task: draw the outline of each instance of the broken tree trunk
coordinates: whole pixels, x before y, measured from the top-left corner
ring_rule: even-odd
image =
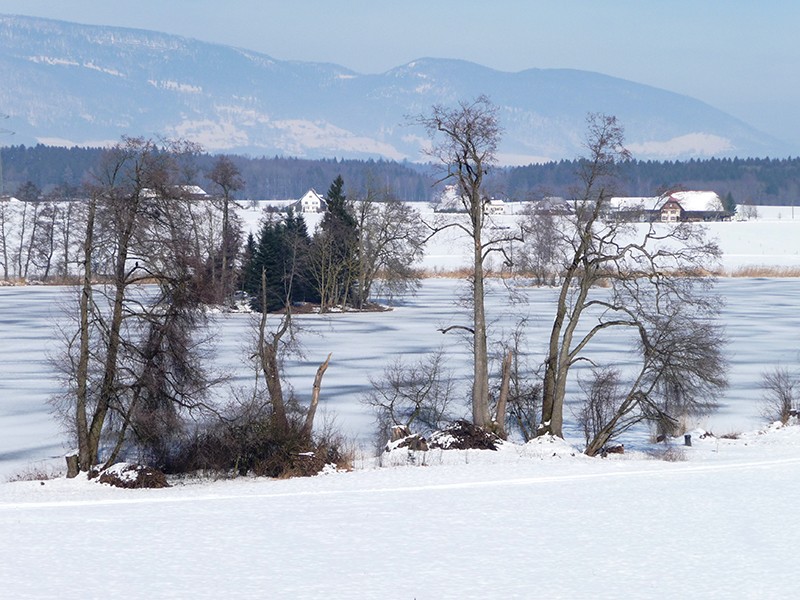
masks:
[[[501,386],[499,396],[496,412],[495,425],[496,429],[495,433],[505,440],[507,436],[505,429],[505,421],[507,401],[509,390],[511,369],[513,358],[513,351],[510,349],[504,358],[502,366]]]
[[[322,378],[329,364],[331,354],[330,352],[326,359],[319,367],[316,374],[314,382],[311,401],[302,431],[303,436],[307,438],[311,437],[316,410],[318,405]]]

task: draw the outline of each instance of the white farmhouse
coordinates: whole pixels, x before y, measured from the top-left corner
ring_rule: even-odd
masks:
[[[300,213],[321,213],[327,211],[327,203],[321,195],[320,195],[312,188],[299,200],[291,207]]]

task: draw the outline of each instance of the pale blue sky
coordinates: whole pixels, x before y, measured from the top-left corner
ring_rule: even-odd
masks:
[[[792,143],[800,155],[800,32],[800,3],[795,0],[509,0],[410,0],[389,2],[378,0],[138,0],[129,3],[104,0],[0,0],[1,13],[41,16],[77,22],[151,29],[251,49],[282,59],[336,63],[362,73],[378,73],[421,57],[461,58],[501,70],[517,71],[529,68],[571,68],[595,71],[693,96],[727,112],[772,135]]]

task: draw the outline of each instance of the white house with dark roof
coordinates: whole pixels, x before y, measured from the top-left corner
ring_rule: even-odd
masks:
[[[725,210],[722,200],[717,193],[709,191],[683,191],[670,194],[661,208],[660,220],[668,222],[681,221],[717,221],[730,219],[731,215]]]
[[[717,193],[710,191],[680,191],[664,196],[648,198],[644,197],[612,198],[609,204],[610,211],[618,220],[637,221],[655,221],[670,222],[693,221],[716,221],[729,220],[732,215],[725,210],[723,202]]]
[[[323,197],[312,188],[299,200],[291,206],[292,208],[299,213],[321,213],[327,211],[327,203]]]

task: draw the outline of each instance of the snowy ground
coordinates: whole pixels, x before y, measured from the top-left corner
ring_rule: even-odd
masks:
[[[243,479],[221,482],[183,482],[164,490],[123,491],[80,479],[0,483],[0,598],[474,598],[478,597],[629,598],[683,597],[796,598],[792,566],[800,520],[793,504],[800,492],[800,426],[757,433],[765,428],[758,404],[760,371],[778,364],[794,367],[800,357],[800,279],[721,279],[732,365],[731,384],[720,412],[692,425],[718,434],[743,432],[736,441],[693,433],[693,446],[649,447],[642,438],[630,440],[633,452],[607,459],[589,459],[579,454],[579,437],[570,430],[567,443],[539,440],[526,446],[508,445],[499,452],[429,453],[408,467],[404,453],[385,459],[394,466],[374,467],[365,450],[355,471],[287,481]],[[317,365],[331,351],[334,356],[322,386],[324,409],[344,430],[367,445],[373,420],[358,401],[370,373],[377,373],[392,355],[415,356],[447,343],[452,368],[465,374],[468,348],[435,331],[440,326],[459,322],[457,280],[428,279],[417,297],[400,303],[392,312],[305,318],[305,358],[291,361],[288,371],[299,394],[307,396]],[[67,288],[0,288],[0,481],[18,472],[61,468],[66,439],[48,410],[47,400],[59,387],[47,357],[57,349],[52,325],[61,318],[57,305],[72,292]],[[756,222],[718,224],[727,265],[800,265],[800,221],[765,216]],[[520,310],[531,318],[528,340],[534,357],[542,346],[553,290],[529,290],[529,304],[512,307],[499,289],[488,297],[496,334],[512,326]],[[236,314],[218,320],[219,361],[245,382],[248,373],[241,362],[251,317]],[[625,359],[617,339],[597,350]],[[438,253],[456,260],[460,253],[441,244]],[[672,461],[650,456],[667,452]]]
[[[800,208],[760,206],[756,208],[757,216],[748,220],[713,223],[706,224],[710,238],[717,240],[723,252],[722,268],[731,272],[742,266],[800,267]],[[468,265],[471,255],[469,242],[454,229],[434,237],[428,245],[422,265],[429,273],[452,271]],[[246,231],[256,231],[262,215],[262,206],[244,208],[240,213]],[[491,226],[516,230],[521,214],[491,215]],[[433,223],[436,216],[428,203],[412,203],[427,221]],[[304,215],[310,232],[320,222],[321,215]],[[520,212],[522,204],[508,204],[508,212]]]
[[[574,456],[560,443],[541,442],[494,453],[487,451],[430,457],[430,465],[373,469],[284,481],[243,479],[227,482],[184,483],[165,490],[123,491],[80,479],[14,483],[0,485],[0,595],[10,598],[437,598],[796,598],[792,568],[800,522],[793,500],[800,494],[800,426],[737,440],[697,439],[691,448],[674,447],[687,460],[676,462],[628,457],[603,460]]]

